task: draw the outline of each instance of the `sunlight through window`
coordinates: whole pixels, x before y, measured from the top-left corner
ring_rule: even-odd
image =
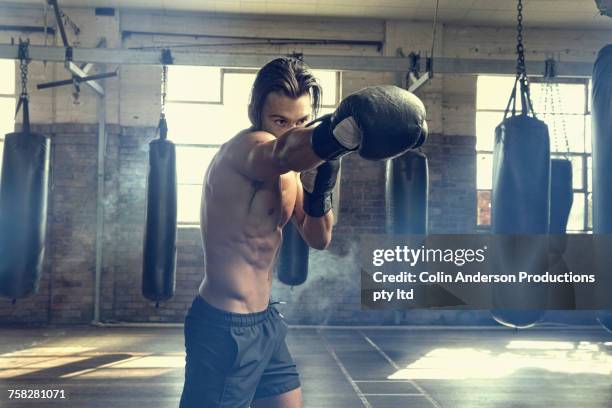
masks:
[[[176,144],[177,150],[178,218],[179,226],[193,226],[199,224],[200,201],[204,174],[220,146],[240,131],[250,126],[247,110],[251,89],[257,70],[249,69],[224,69],[212,67],[192,67],[170,66],[169,70],[168,85],[168,99],[166,111],[170,139]],[[332,112],[339,100],[339,89],[338,72],[332,71],[313,70],[313,74],[317,77],[323,88],[323,97],[320,115]]]

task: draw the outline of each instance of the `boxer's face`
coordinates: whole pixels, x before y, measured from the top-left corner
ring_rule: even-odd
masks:
[[[312,104],[310,94],[307,93],[297,98],[291,98],[280,92],[273,92],[267,95],[262,111],[262,130],[271,133],[277,137],[294,127],[304,127],[310,120],[312,112]]]

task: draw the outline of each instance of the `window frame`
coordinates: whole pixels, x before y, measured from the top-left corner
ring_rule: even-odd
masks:
[[[0,93],[0,99],[12,99],[15,104],[17,103],[17,87],[13,86],[13,94],[7,93]],[[2,147],[0,150],[0,179],[1,177],[1,169],[3,160],[3,156],[4,150],[3,151],[5,140],[5,134],[0,133],[0,144]],[[17,72],[16,63],[13,59],[13,75],[7,75],[6,78],[8,80],[12,80],[15,86],[15,80]],[[15,116],[14,112],[11,112],[11,118],[13,126],[12,132],[14,131],[15,123]]]
[[[224,67],[220,69],[220,96],[218,101],[199,101],[176,99],[167,99],[165,103],[172,104],[185,104],[208,105],[224,105],[224,94],[226,74],[256,74],[259,69]],[[338,105],[341,98],[341,89],[342,80],[341,71],[335,71],[335,99],[333,105],[325,105],[321,104],[321,109],[330,108],[334,108]],[[186,148],[197,149],[214,148],[218,149],[223,144],[197,143],[175,143],[175,148]],[[180,214],[177,214],[177,222],[178,228],[199,228],[199,221],[181,221]],[[177,191],[180,190],[180,186],[198,186],[202,187],[202,183],[181,183],[177,174]],[[315,73],[320,70],[312,69]],[[171,87],[171,80],[167,86]]]

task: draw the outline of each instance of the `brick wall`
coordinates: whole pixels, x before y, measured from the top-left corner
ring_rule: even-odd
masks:
[[[47,249],[39,293],[13,304],[7,299],[0,300],[0,322],[19,322],[87,323],[93,319],[96,236],[97,154],[97,126],[80,124],[36,125],[36,129],[52,139],[52,174],[50,180]],[[175,297],[158,308],[141,295],[141,278],[148,144],[155,136],[155,128],[108,126],[106,144],[103,249],[101,285],[101,320],[181,322],[196,292],[203,272],[203,256],[199,228],[179,228],[176,291]],[[353,154],[343,160],[339,222],[335,229],[334,241],[328,251],[312,251],[310,277],[306,285],[292,290],[275,283],[274,298],[290,301],[285,313],[295,323],[393,322],[397,317],[395,313],[360,312],[358,271],[356,267],[356,238],[362,233],[384,233],[385,214],[384,187],[384,163],[361,160]],[[429,155],[431,186],[430,228],[432,232],[468,232],[475,222],[474,169],[474,138],[432,135],[424,150]],[[452,199],[459,194],[463,200]]]
[[[93,317],[96,229],[97,129],[95,125],[72,124],[36,125],[35,130],[47,134],[52,140],[52,170],[49,204],[47,249],[39,293],[13,304],[7,299],[0,299],[0,323],[89,323]],[[101,320],[106,321],[151,322],[181,322],[197,291],[203,272],[203,255],[199,228],[180,228],[178,236],[178,253],[175,297],[157,307],[141,295],[141,275],[148,143],[155,137],[155,128],[108,126],[106,147],[103,252],[101,286]],[[360,234],[385,232],[384,163],[361,160],[354,154],[343,159],[339,221],[335,229],[333,242],[327,251],[311,250],[309,277],[304,285],[292,289],[275,281],[271,298],[288,302],[279,308],[292,324],[464,324],[493,323],[487,311],[361,311],[357,242]],[[475,183],[475,138],[471,136],[450,136],[433,134],[422,149],[428,155],[430,176],[429,228],[431,233],[474,233],[476,208]],[[561,320],[575,319],[579,322],[588,322],[591,317],[587,313],[559,314]]]

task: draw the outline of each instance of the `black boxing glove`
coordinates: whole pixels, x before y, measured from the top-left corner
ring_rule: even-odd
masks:
[[[418,97],[406,90],[395,86],[386,85],[368,87],[350,95],[343,100],[333,114],[324,116],[318,120],[322,123],[314,129],[311,141],[313,151],[324,160],[337,158],[356,150],[361,157],[371,160],[380,160],[392,158],[419,146],[424,142],[427,136],[426,114],[425,107]]]
[[[337,177],[340,167],[340,159],[324,162],[316,168],[306,171],[300,173],[300,177],[304,191],[303,208],[305,213],[313,217],[323,217],[332,207],[332,192],[336,183]]]

